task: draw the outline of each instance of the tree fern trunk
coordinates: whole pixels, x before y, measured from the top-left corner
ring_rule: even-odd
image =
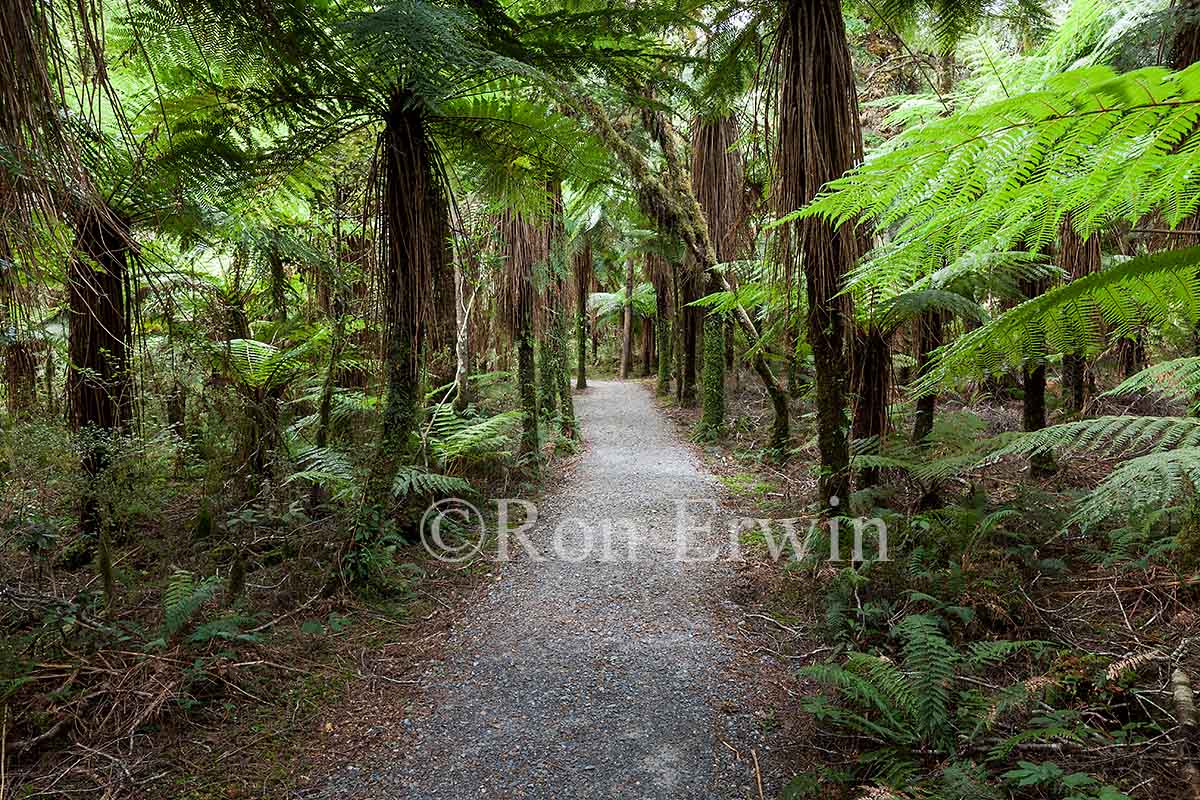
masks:
[[[652,359],[654,335],[653,322],[650,318],[646,317],[642,319],[642,342],[641,377],[649,377],[652,372]]]
[[[1059,267],[1070,276],[1070,280],[1076,280],[1098,271],[1101,265],[1101,252],[1099,236],[1092,236],[1085,242],[1076,232],[1069,213],[1061,223],[1060,234]],[[1066,407],[1075,413],[1082,412],[1086,400],[1086,377],[1087,365],[1081,353],[1065,353],[1063,359],[1063,391]]]
[[[435,153],[428,138],[423,112],[411,92],[399,89],[392,94],[381,143],[383,165],[381,262],[383,267],[383,331],[384,396],[378,449],[364,493],[363,513],[355,532],[356,549],[373,541],[383,520],[398,467],[411,455],[410,441],[417,423],[420,397],[420,360],[422,349],[421,309],[429,293],[433,274],[442,268],[448,236],[448,209],[440,177],[435,171]]]
[[[923,313],[917,320],[918,359],[917,370],[918,377],[923,376],[930,366],[932,352],[943,344],[944,314],[939,310],[930,310]],[[937,397],[936,393],[929,392],[917,399],[912,438],[913,444],[923,444],[933,429]]]
[[[587,374],[588,308],[588,292],[592,271],[592,252],[590,239],[585,236],[583,244],[574,257],[574,277],[576,292],[576,388],[582,390],[587,388]]]
[[[632,349],[633,292],[633,284],[634,264],[632,255],[626,255],[626,268],[622,348],[619,377],[622,381],[628,378],[631,369]]]
[[[854,368],[856,401],[853,415],[852,434],[854,439],[861,442],[872,440],[871,452],[876,452],[885,433],[887,421],[887,408],[891,374],[890,355],[887,341],[880,330],[873,326],[866,330],[858,330],[855,334],[855,361]],[[881,472],[876,468],[865,468],[858,473],[858,488],[878,486]]]
[[[718,314],[710,313],[704,317],[705,334],[704,338],[703,405],[701,428],[708,435],[714,435],[722,429],[725,419],[724,376],[724,322]]]
[[[1023,431],[1030,432],[1040,430],[1046,427],[1046,367],[1043,359],[1028,360],[1022,367],[1023,397],[1022,405],[1023,419]],[[1030,459],[1030,475],[1035,478],[1045,478],[1057,471],[1053,456],[1050,452],[1035,453]],[[1022,286],[1025,297],[1032,298],[1046,291],[1045,281],[1026,281]]]
[[[656,394],[660,396],[668,394],[670,390],[670,380],[673,354],[671,344],[671,327],[669,317],[669,306],[668,281],[670,272],[661,275],[655,288],[656,296],[656,308],[654,333],[656,342],[657,358],[657,371]]]
[[[560,431],[563,436],[574,440],[579,438],[571,388],[568,365],[568,323],[565,315],[560,309],[555,316],[555,327],[553,333],[555,349],[555,365],[554,374],[556,383],[555,390],[559,399],[559,411]],[[565,279],[560,278],[558,293],[559,297],[566,297],[567,291]]]
[[[85,209],[78,223],[74,254],[68,266],[67,285],[69,320],[68,347],[70,361],[67,381],[72,427],[80,438],[81,464],[87,483],[80,503],[79,530],[95,549],[96,563],[108,604],[113,601],[114,579],[107,527],[104,523],[96,485],[110,462],[113,435],[127,426],[131,418],[132,391],[127,354],[131,343],[129,257],[132,245],[128,223],[104,205]]]
[[[701,311],[688,305],[698,297],[695,286],[698,279],[693,270],[681,277],[681,300],[683,351],[683,364],[680,394],[680,405],[690,408],[696,406],[696,373],[698,326]]]
[[[68,349],[70,358],[67,382],[72,428],[83,435],[82,465],[88,480],[95,480],[108,465],[110,440],[113,433],[126,427],[131,417],[131,386],[127,356],[131,338],[127,296],[130,237],[128,225],[107,207],[94,207],[84,211],[78,227],[75,256],[70,261],[67,279],[68,308],[70,316]],[[85,495],[80,515],[80,531],[98,537],[101,528],[100,509],[93,493],[89,490]]]
[[[531,322],[527,322],[519,329],[516,339],[518,355],[518,385],[522,409],[524,414],[520,453],[531,458],[536,468],[540,447],[538,425],[538,402],[535,378],[533,332]]]
[[[837,0],[788,0],[781,23],[775,56],[780,82],[777,119],[778,145],[775,155],[776,183],[774,198],[780,214],[808,204],[829,181],[842,175],[862,159],[862,139],[854,77],[840,4]],[[822,509],[829,509],[832,496],[846,497],[849,489],[849,455],[844,376],[847,372],[843,332],[848,309],[841,293],[843,276],[863,250],[850,223],[836,228],[824,219],[810,218],[783,232],[785,249],[798,242],[800,259],[785,258],[788,269],[803,265],[808,302],[808,338],[814,356],[818,447],[821,459],[820,495]]]
[[[273,242],[268,248],[267,259],[269,268],[271,303],[276,322],[284,322],[288,319],[287,298],[287,285],[288,279],[282,257],[279,251],[278,245]]]

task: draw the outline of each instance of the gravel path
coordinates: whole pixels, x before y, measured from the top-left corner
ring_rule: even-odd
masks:
[[[759,798],[751,750],[765,763],[766,745],[749,709],[750,692],[722,610],[731,569],[727,563],[681,563],[677,558],[676,499],[692,499],[691,522],[712,521],[712,534],[691,530],[686,535],[691,555],[710,552],[726,538],[727,524],[711,507],[720,490],[655,406],[646,387],[637,383],[595,382],[575,400],[588,448],[563,486],[544,500],[528,540],[548,558],[539,561],[523,555],[507,565],[447,642],[447,661],[432,664],[422,678],[422,699],[403,725],[411,731],[401,746],[367,764],[341,769],[311,798],[592,798],[607,800],[642,798]],[[619,556],[614,562],[601,558],[605,540]],[[556,540],[569,557],[555,556]]]

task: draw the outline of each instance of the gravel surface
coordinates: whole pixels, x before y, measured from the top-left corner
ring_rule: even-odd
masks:
[[[564,485],[541,502],[537,522],[526,538],[545,558],[522,555],[500,568],[499,576],[450,637],[445,661],[431,664],[421,679],[421,699],[403,723],[407,734],[392,751],[340,769],[306,797],[336,800],[355,798],[759,798],[752,752],[764,763],[767,746],[751,712],[747,671],[734,647],[732,626],[723,619],[730,564],[694,560],[725,542],[729,524],[713,507],[720,489],[656,408],[646,386],[637,383],[595,382],[575,399],[588,447]],[[677,560],[677,502],[692,499],[687,515],[692,523],[712,522],[712,533],[692,529],[684,534],[693,562]],[[606,541],[617,560],[604,560]]]

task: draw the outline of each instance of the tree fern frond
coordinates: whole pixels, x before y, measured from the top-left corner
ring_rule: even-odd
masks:
[[[1106,392],[1102,396],[1124,396],[1147,392],[1171,399],[1193,400],[1200,395],[1200,357],[1193,356],[1170,360],[1152,365],[1128,378],[1112,389]]]
[[[927,392],[958,379],[964,375],[993,373],[1028,359],[1038,360],[1054,353],[1069,352],[1087,354],[1098,352],[1105,344],[1107,335],[1130,336],[1144,328],[1157,328],[1176,318],[1192,324],[1200,317],[1200,247],[1142,256],[1075,280],[1030,299],[987,324],[965,334],[936,353],[927,373],[914,387],[917,392]]]

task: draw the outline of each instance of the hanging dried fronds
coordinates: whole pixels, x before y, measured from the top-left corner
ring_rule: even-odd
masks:
[[[734,260],[737,256],[740,232],[746,218],[746,208],[744,202],[744,167],[740,153],[736,150],[738,131],[736,120],[731,114],[714,120],[697,117],[693,124],[691,178],[692,188],[706,220],[718,261],[723,262]]]

